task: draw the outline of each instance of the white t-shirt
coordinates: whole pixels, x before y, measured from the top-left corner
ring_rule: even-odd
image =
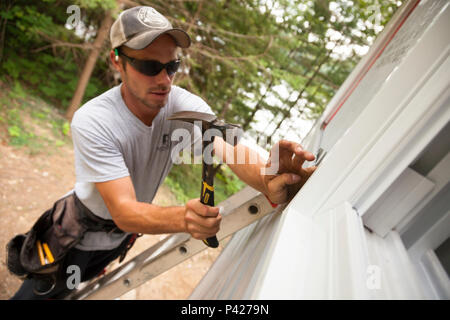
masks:
[[[192,135],[194,127],[197,132],[192,136],[192,140],[201,138],[200,128],[189,123],[180,121],[166,120],[169,116],[178,111],[197,111],[213,114],[211,109],[204,100],[177,86],[172,86],[167,103],[160,111],[154,119],[151,126],[146,126],[126,107],[118,85],[84,104],[74,115],[71,126],[75,157],[76,184],[74,190],[82,203],[96,215],[105,219],[112,219],[110,214],[100,194],[95,187],[95,182],[102,182],[130,176],[133,183],[138,201],[151,203],[159,187],[163,182],[172,166],[171,151],[176,143],[171,141],[171,133],[178,128],[186,128]],[[116,248],[128,235],[102,232],[88,232],[76,247],[81,250],[110,250]]]

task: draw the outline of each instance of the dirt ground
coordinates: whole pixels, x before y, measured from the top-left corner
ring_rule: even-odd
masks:
[[[64,145],[49,153],[44,152],[37,155],[31,155],[21,148],[11,147],[4,142],[0,141],[0,227],[2,231],[0,235],[0,299],[9,299],[16,291],[22,282],[8,272],[5,262],[5,247],[10,238],[17,234],[26,232],[43,212],[52,206],[54,202],[73,188],[75,178],[73,162],[74,158],[72,145]],[[205,250],[152,280],[124,295],[121,299],[186,299],[220,253],[222,246],[217,249],[209,249]],[[165,235],[143,235],[128,254],[126,261],[162,239]],[[167,187],[162,186],[156,196],[154,203],[167,206],[177,204],[176,199]],[[111,270],[117,266],[117,262],[113,262],[107,269]]]

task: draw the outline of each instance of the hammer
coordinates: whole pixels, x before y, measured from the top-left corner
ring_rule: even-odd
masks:
[[[226,141],[226,138],[223,140],[233,146],[237,144],[242,132],[240,125],[228,124],[218,119],[215,115],[206,113],[191,111],[183,111],[172,114],[168,119],[171,120],[178,120],[193,123],[196,121],[201,121],[202,127],[202,135],[203,139],[202,144],[202,180],[200,202],[205,205],[214,206],[214,189],[213,185],[214,181],[213,163],[206,163],[204,153],[209,144],[214,143],[214,130],[216,134],[218,130],[223,137],[225,137],[226,130],[233,130],[233,141]],[[216,236],[215,236],[202,240],[206,245],[213,248],[218,248],[219,243]],[[204,137],[205,132],[210,129],[216,129],[209,132],[212,134],[211,141],[205,141]]]

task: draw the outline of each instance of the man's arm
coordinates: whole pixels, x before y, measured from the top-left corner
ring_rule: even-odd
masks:
[[[258,152],[242,144],[238,144],[234,147],[228,144],[221,137],[216,137],[214,141],[214,151],[221,161],[227,164],[230,168],[239,178],[250,186],[263,193],[274,203],[283,203],[292,199],[292,198],[304,184],[317,167],[302,168],[305,161],[311,161],[315,159],[313,154],[303,149],[300,144],[290,141],[282,140],[273,146],[268,159],[264,159]]]
[[[185,206],[164,207],[137,201],[133,185],[130,177],[125,177],[119,179],[95,184],[103,199],[114,221],[119,228],[126,232],[153,234],[157,234],[187,232],[197,239],[204,239],[215,235],[219,230],[221,218],[220,214],[218,214],[219,208],[205,206],[197,199],[190,200]]]
[[[214,140],[214,155],[218,157],[222,162],[227,164],[234,173],[244,182],[255,189],[263,193],[267,192],[263,177],[260,172],[261,168],[264,168],[266,164],[266,160],[259,153],[252,149],[251,149],[244,145],[239,143],[234,147],[226,143],[222,138],[217,136]]]

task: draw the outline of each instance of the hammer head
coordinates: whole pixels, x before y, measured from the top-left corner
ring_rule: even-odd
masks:
[[[215,115],[207,113],[192,111],[183,111],[172,114],[168,119],[171,120],[177,120],[189,122],[193,123],[196,121],[202,121],[202,134],[209,129],[216,129],[220,131],[225,141],[230,144],[234,146],[236,145],[242,136],[242,128],[238,125],[232,124],[228,124],[223,121],[218,119]],[[234,138],[232,140],[234,141],[227,141],[226,137],[227,130],[232,130],[231,133]]]

